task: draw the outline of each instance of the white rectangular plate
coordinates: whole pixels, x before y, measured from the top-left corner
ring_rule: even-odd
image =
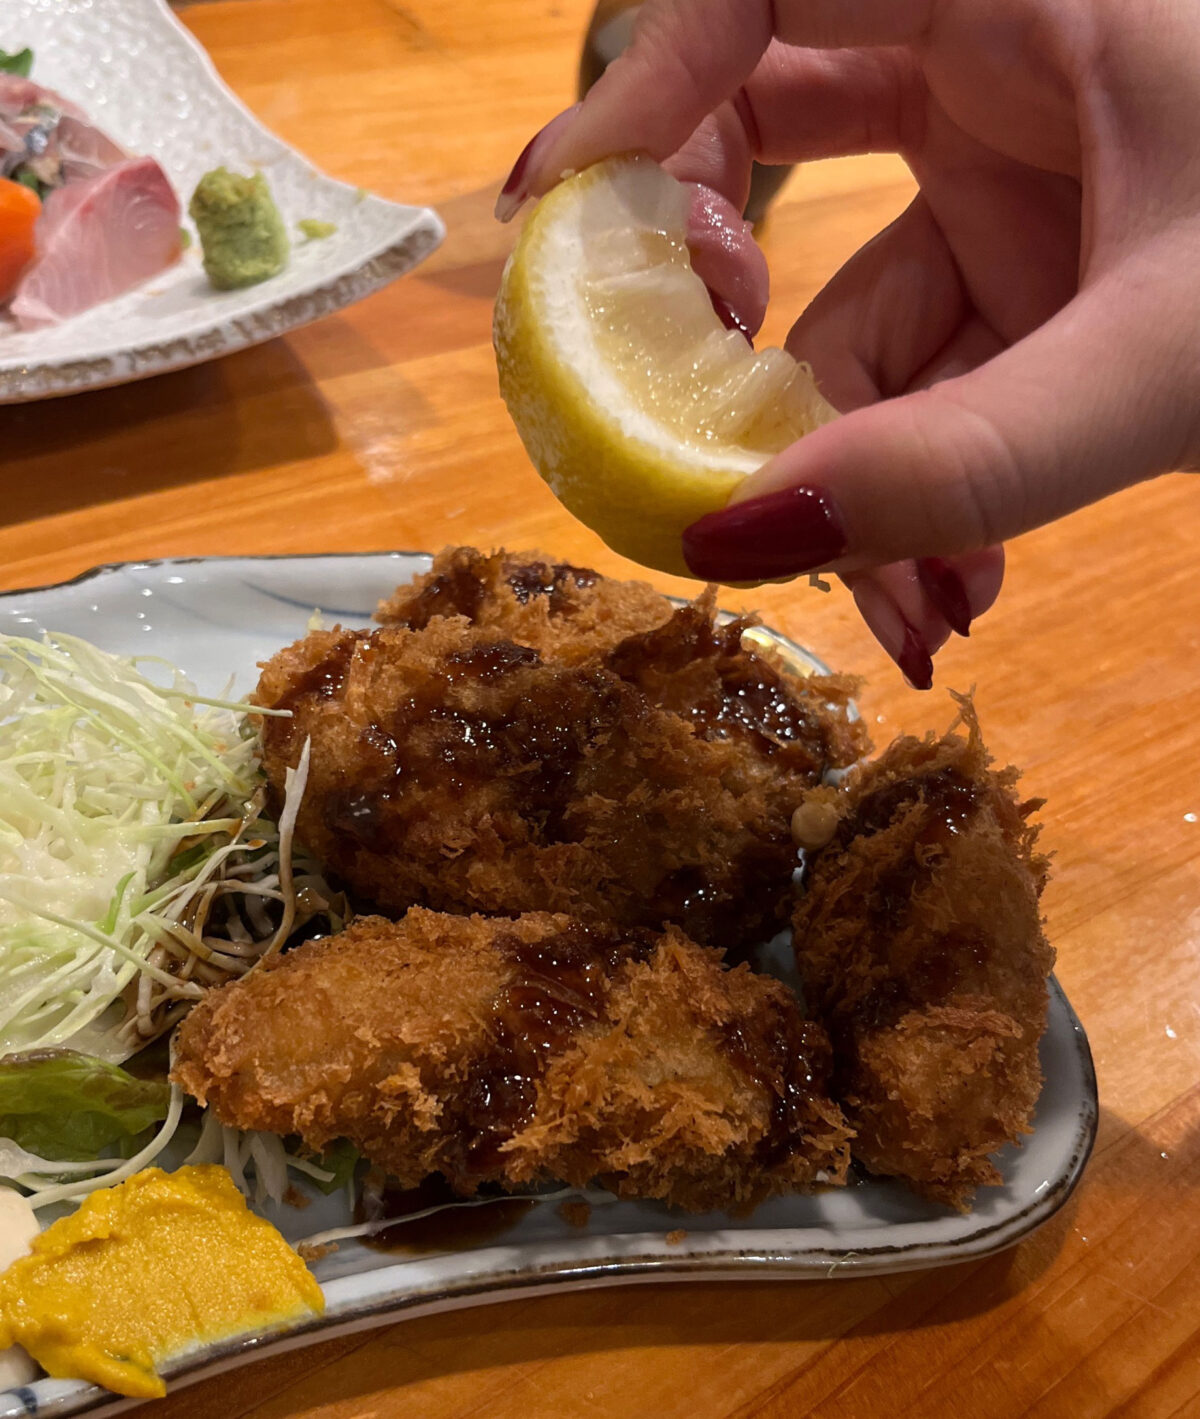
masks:
[[[471,1249],[412,1256],[380,1252],[353,1240],[314,1265],[328,1305],[322,1318],[288,1334],[244,1338],[194,1352],[166,1367],[169,1384],[203,1377],[255,1356],[410,1315],[469,1306],[566,1287],[602,1286],[639,1280],[822,1278],[905,1271],[983,1256],[1015,1243],[1053,1216],[1075,1188],[1093,1143],[1097,1119],[1096,1082],[1086,1037],[1058,983],[1052,981],[1049,1023],[1041,1051],[1045,1082],[1031,1138],[997,1156],[1004,1186],[980,1190],[973,1212],[963,1216],[921,1201],[899,1184],[877,1179],[816,1194],[774,1199],[747,1216],[677,1214],[656,1203],[622,1202],[593,1208],[586,1227],[570,1225],[553,1201],[533,1207],[492,1243]],[[182,560],[103,567],[70,583],[0,596],[0,632],[36,636],[47,630],[78,634],[115,653],[161,655],[184,669],[204,693],[221,693],[234,675],[234,694],[245,695],[257,681],[257,663],[304,634],[313,609],[321,609],[328,624],[365,625],[380,598],[430,564],[422,553]],[[0,1419],[23,1415],[107,1414],[128,1404],[95,1387],[75,1382],[46,1380],[0,1396]],[[306,1209],[270,1208],[265,1213],[293,1241],[349,1220],[344,1197],[318,1198]],[[800,664],[820,662],[777,637]]]
[[[48,329],[20,333],[13,323],[0,319],[0,403],[17,402],[119,383],[198,363],[281,334],[360,299],[414,267],[440,243],[445,229],[433,210],[385,201],[320,174],[307,160],[265,129],[221,81],[204,51],[161,0],[4,0],[0,7],[0,46],[10,51],[29,46],[36,52],[31,78],[79,104],[97,123],[131,152],[153,156],[161,163],[185,207],[202,173],[218,166],[264,173],[294,241],[290,264],[278,277],[239,291],[217,292],[203,274],[197,243],[174,267],[125,295]],[[330,238],[305,242],[294,225],[306,217],[331,222],[338,228]]]

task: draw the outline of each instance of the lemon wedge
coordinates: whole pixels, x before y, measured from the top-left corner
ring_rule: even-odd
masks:
[[[646,157],[608,159],[559,184],[534,209],[506,266],[495,310],[494,336],[502,394],[534,466],[566,507],[622,555],[661,571],[689,575],[681,550],[681,531],[701,515],[723,507],[737,484],[775,453],[837,415],[817,390],[809,368],[778,348],[755,351],[738,332],[727,330],[712,308],[706,288],[691,266],[686,241],[689,190]]]

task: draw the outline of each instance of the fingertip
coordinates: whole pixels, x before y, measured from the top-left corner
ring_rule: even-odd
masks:
[[[752,228],[732,202],[717,191],[699,184],[691,184],[692,194],[688,217],[688,247],[693,269],[712,293],[714,306],[726,324],[752,337],[761,326],[766,311],[769,289],[769,276],[765,256],[753,236]]]
[[[852,578],[850,588],[856,605],[868,628],[885,651],[894,661],[911,687],[922,691],[931,689],[933,681],[933,653],[943,642],[947,633],[930,636],[906,617],[894,598],[870,575]]]
[[[526,143],[501,187],[494,209],[496,220],[509,222],[531,196],[541,196],[561,178],[561,170],[555,173],[551,160],[554,151],[577,115],[581,105],[576,103],[555,116]]]

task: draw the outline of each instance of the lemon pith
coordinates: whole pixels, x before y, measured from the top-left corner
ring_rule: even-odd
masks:
[[[535,207],[506,266],[495,310],[494,333],[501,392],[532,462],[564,505],[622,555],[663,571],[689,576],[681,551],[681,531],[698,517],[723,506],[738,483],[780,449],[834,416],[805,367],[781,350],[752,351],[741,336],[724,328],[686,256],[687,189],[646,158],[610,159],[560,184]]]

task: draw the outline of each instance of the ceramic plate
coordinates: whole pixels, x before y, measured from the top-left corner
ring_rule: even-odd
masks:
[[[237,1340],[191,1354],[165,1369],[174,1386],[279,1347],[296,1346],[405,1315],[462,1307],[565,1287],[601,1286],[638,1280],[840,1277],[903,1271],[984,1256],[1014,1243],[1050,1218],[1071,1194],[1091,1149],[1097,1121],[1096,1084],[1086,1037],[1061,989],[1052,981],[1049,1026],[1041,1047],[1045,1082],[1032,1137],[998,1156],[1005,1185],[981,1190],[974,1211],[964,1217],[922,1202],[898,1184],[873,1179],[815,1195],[773,1199],[747,1217],[682,1215],[650,1202],[593,1205],[585,1226],[573,1225],[554,1200],[534,1205],[464,1249],[385,1253],[352,1240],[314,1265],[328,1304],[322,1319],[288,1334]],[[101,568],[67,584],[0,596],[0,631],[30,636],[49,630],[79,634],[114,652],[160,654],[182,667],[205,693],[221,693],[233,675],[235,693],[245,694],[257,680],[256,663],[303,634],[314,608],[323,611],[327,623],[366,624],[379,598],[430,563],[425,555],[399,554],[168,561]],[[118,1402],[105,1392],[80,1383],[46,1380],[0,1396],[0,1415],[106,1413]],[[317,1197],[307,1209],[269,1208],[266,1214],[294,1241],[348,1221],[346,1198]],[[777,637],[777,643],[799,668],[819,666],[815,658]]]
[[[76,102],[124,147],[159,159],[185,207],[200,175],[217,166],[264,173],[295,240],[290,264],[278,277],[241,291],[217,293],[204,277],[195,243],[173,268],[125,295],[50,329],[25,332],[0,319],[0,403],[17,402],[123,382],[194,364],[270,338],[358,300],[412,268],[437,246],[445,231],[434,211],[385,201],[321,175],[304,158],[267,131],[222,83],[203,50],[160,0],[4,0],[0,7],[0,47],[12,51],[28,46],[36,52],[31,78]],[[338,231],[327,239],[304,242],[294,224],[307,217],[332,222]]]

